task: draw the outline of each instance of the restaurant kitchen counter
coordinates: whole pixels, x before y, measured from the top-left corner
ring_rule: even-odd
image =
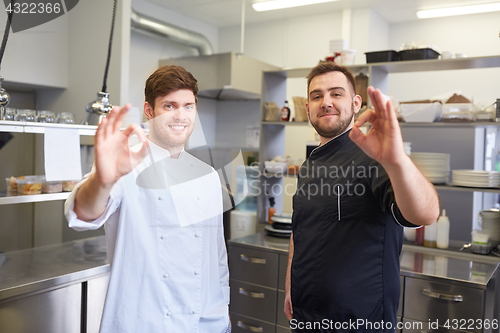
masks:
[[[10,333],[25,332],[77,333],[84,332],[97,332],[98,330],[108,284],[110,267],[108,262],[105,235],[86,239],[4,253],[0,253],[0,323],[1,331]]]
[[[400,301],[397,313],[398,319],[404,326],[403,333],[408,332],[498,332],[500,313],[500,270],[499,266],[500,258],[493,256],[486,256],[447,250],[436,249],[404,244],[400,257]],[[269,236],[262,232],[228,241],[231,295],[230,312],[233,323],[242,330],[234,329],[236,333],[243,332],[249,327],[261,332],[273,332],[286,333],[290,332],[288,322],[283,312],[285,293],[285,279],[288,261],[289,238],[278,238]],[[463,320],[493,324],[487,327],[469,326],[462,330],[448,330],[445,324],[465,321]],[[407,329],[415,323],[419,329]],[[427,327],[433,323],[438,323],[439,327]]]
[[[105,236],[100,236],[86,239],[10,252],[0,254],[0,301],[15,296],[55,287],[60,285],[81,282],[110,271],[107,256]]]
[[[405,244],[404,243],[400,257],[400,274],[404,276],[434,278],[449,280],[456,284],[461,284],[474,285],[478,287],[484,288],[500,269],[499,267],[500,257],[479,255],[475,254],[443,250]],[[264,231],[255,234],[240,238],[231,240],[229,242],[245,247],[262,249],[283,254],[288,254],[289,238],[279,238],[266,235]]]

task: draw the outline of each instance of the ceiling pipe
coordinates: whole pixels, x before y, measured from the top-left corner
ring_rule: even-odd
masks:
[[[197,49],[200,55],[210,55],[214,54],[212,45],[206,37],[198,33],[181,28],[158,20],[136,12],[131,8],[131,27],[144,32],[151,33],[158,36],[165,37],[169,39]]]

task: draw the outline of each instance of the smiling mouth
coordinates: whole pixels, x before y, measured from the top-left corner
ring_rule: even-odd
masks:
[[[320,118],[323,117],[333,116],[337,116],[340,114],[336,113],[328,113],[321,115]]]
[[[186,125],[169,125],[170,128],[175,132],[180,132],[184,131],[184,129],[188,126]]]

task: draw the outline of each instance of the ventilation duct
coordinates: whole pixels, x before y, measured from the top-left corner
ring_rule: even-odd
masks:
[[[142,32],[145,32],[166,38],[197,49],[201,55],[213,55],[213,49],[211,44],[205,36],[158,20],[136,12],[132,8],[131,13],[131,27]]]

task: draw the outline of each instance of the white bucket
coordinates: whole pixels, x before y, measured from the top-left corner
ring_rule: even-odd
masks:
[[[346,66],[350,65],[354,65],[356,53],[356,50],[351,49],[349,50],[342,50],[341,55],[341,65]]]
[[[257,216],[256,212],[242,211],[236,209],[236,210],[231,211],[230,218],[230,239],[234,239],[254,234],[256,233],[257,221]]]

